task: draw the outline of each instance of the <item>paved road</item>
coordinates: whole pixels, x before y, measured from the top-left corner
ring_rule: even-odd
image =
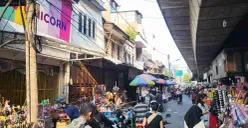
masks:
[[[167,121],[171,123],[172,124],[166,125],[166,128],[184,128],[183,122],[184,120],[184,116],[185,114],[192,105],[192,103],[189,97],[185,95],[183,95],[183,102],[182,104],[178,104],[176,100],[169,101],[169,102],[164,105],[165,107],[165,113],[164,111],[163,115],[167,114],[171,114],[171,117],[167,118],[165,118]]]

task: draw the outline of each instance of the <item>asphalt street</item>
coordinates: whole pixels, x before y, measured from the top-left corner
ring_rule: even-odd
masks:
[[[167,125],[166,124],[166,128],[184,128],[184,116],[185,114],[192,105],[191,99],[186,95],[183,95],[183,102],[182,104],[178,104],[176,100],[172,100],[165,104],[164,103],[165,112],[163,113],[164,119],[165,119],[169,122],[172,123]],[[171,117],[166,118],[165,115],[167,114],[171,114]]]

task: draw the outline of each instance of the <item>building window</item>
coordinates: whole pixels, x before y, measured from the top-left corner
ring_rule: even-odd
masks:
[[[78,30],[80,33],[84,33],[83,34],[88,36],[94,39],[95,39],[96,35],[96,22],[91,19],[85,15],[84,15],[80,12],[79,11],[78,20]]]
[[[115,43],[112,43],[112,57],[114,57],[116,53],[115,52]]]
[[[88,16],[84,15],[84,29],[83,33],[86,34],[87,34],[87,17]]]
[[[118,7],[118,6],[115,0],[111,0],[110,3],[111,8],[111,12],[116,12]]]
[[[120,46],[118,44],[117,49],[117,56],[119,60],[121,60],[120,51]]]
[[[78,31],[81,32],[82,32],[82,13],[79,13],[79,25],[78,23],[79,27],[78,25]]]
[[[88,36],[91,37],[91,27],[92,29],[91,24],[91,19],[88,19]]]
[[[218,73],[218,65],[215,66],[216,71],[216,75],[218,75],[219,71]]]
[[[92,36],[95,40],[95,22],[93,20],[92,27],[92,33],[93,31]]]

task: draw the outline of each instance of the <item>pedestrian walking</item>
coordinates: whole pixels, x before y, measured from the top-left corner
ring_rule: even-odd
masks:
[[[138,103],[138,105],[137,103],[134,107],[135,117],[135,122],[138,123],[142,123],[147,111],[149,110],[147,104],[144,103],[144,99],[140,99]]]
[[[201,116],[202,116],[208,113],[208,111],[203,112],[199,106],[197,104],[200,102],[197,100],[198,99],[194,100],[194,104],[187,112],[184,117],[184,128],[205,128],[204,121],[201,120]]]
[[[152,113],[147,113],[143,121],[143,127],[150,128],[161,128],[165,127],[163,125],[163,118],[162,116],[157,114],[157,111],[159,106],[157,102],[153,102],[149,105],[151,106]]]

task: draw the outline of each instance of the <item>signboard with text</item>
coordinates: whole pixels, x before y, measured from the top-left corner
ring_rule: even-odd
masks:
[[[183,76],[183,71],[181,70],[176,70],[175,73],[176,76]]]
[[[55,0],[47,0],[49,1],[43,0],[37,0],[37,2],[39,6],[39,12],[37,15],[37,31],[44,34],[67,41],[69,41],[70,37],[71,22],[72,8],[71,3],[67,1]],[[22,25],[21,11],[19,6],[9,6],[3,16],[4,19],[8,20],[17,24],[18,25]],[[22,5],[23,14],[24,12],[24,17],[26,17],[26,7]],[[0,11],[1,13],[4,7],[0,7]],[[15,28],[14,25],[13,28]]]

